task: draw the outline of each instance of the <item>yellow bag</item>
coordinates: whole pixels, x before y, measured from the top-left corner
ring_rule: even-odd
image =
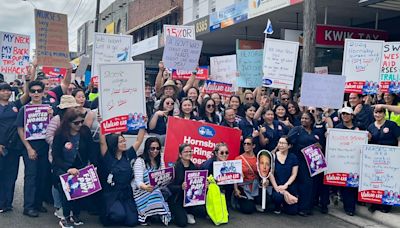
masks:
[[[209,216],[216,226],[217,225],[228,223],[228,218],[229,214],[228,214],[225,195],[221,193],[220,189],[212,175],[210,175],[207,179],[209,184],[208,185],[208,191],[206,197],[206,209]]]

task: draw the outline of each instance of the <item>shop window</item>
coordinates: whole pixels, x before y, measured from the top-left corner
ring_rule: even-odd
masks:
[[[121,19],[119,19],[117,23],[116,34],[122,33],[121,32]]]

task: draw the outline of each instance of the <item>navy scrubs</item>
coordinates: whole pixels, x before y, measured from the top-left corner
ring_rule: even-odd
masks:
[[[273,129],[266,124],[262,125],[266,128],[266,132],[263,133],[264,137],[267,138],[268,138],[269,142],[268,143],[265,147],[266,150],[271,151],[275,149],[281,136],[286,135],[288,134],[289,130],[289,128],[278,120],[274,120],[273,123]]]

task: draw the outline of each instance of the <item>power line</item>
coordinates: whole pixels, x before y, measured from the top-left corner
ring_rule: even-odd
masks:
[[[81,6],[82,0],[80,0],[78,4],[78,7],[77,7],[75,12],[70,22],[71,24],[75,18],[76,15],[79,10],[80,6]]]

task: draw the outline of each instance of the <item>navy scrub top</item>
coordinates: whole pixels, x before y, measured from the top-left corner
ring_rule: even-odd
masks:
[[[289,141],[293,146],[291,150],[294,154],[296,154],[299,159],[302,158],[304,161],[304,156],[301,151],[304,148],[311,145],[316,143],[320,143],[320,137],[314,127],[311,132],[312,133],[308,133],[302,126],[297,126],[299,127],[295,127],[289,131],[288,135]]]
[[[285,161],[282,165],[276,156],[275,160],[275,168],[274,175],[277,185],[284,185],[289,179],[292,173],[292,168],[299,165],[298,162],[298,158],[292,153],[288,153]]]
[[[0,145],[4,145],[5,144],[8,137],[8,135],[6,135],[9,130],[13,125],[17,117],[19,109],[22,107],[20,100],[16,100],[15,102],[10,102],[6,105],[0,105]]]
[[[264,137],[268,138],[269,142],[265,147],[268,151],[271,151],[276,148],[276,147],[281,136],[286,135],[288,134],[289,130],[289,128],[278,120],[274,120],[273,123],[273,129],[271,128],[266,124],[264,124],[265,129],[266,127],[266,132],[263,133]]]
[[[398,139],[400,136],[400,128],[395,122],[388,120],[387,119],[383,125],[382,125],[380,129],[377,128],[374,123],[370,124],[368,128],[367,127],[368,132],[372,135],[371,139],[369,143],[371,144],[375,144],[393,146],[398,146]]]

